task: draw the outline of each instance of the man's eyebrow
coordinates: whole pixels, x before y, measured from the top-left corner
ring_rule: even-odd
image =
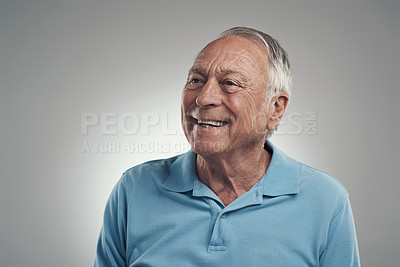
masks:
[[[227,76],[232,74],[238,76],[243,82],[247,82],[248,80],[245,75],[241,72],[236,70],[228,69],[220,69],[217,73],[222,76]]]
[[[194,74],[192,73],[200,74],[204,76],[206,75],[206,72],[204,68],[194,66],[189,70],[189,74]]]

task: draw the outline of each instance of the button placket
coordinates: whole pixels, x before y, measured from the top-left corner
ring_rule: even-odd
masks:
[[[209,198],[208,202],[210,206],[212,223],[212,227],[211,234],[208,246],[208,251],[212,252],[219,251],[225,251],[226,249],[226,240],[224,228],[224,219],[222,219],[226,217],[226,212],[224,212],[224,207],[214,200]]]
[[[209,251],[225,251],[226,249],[226,241],[224,229],[224,224],[223,220],[222,215],[218,215],[216,219],[212,232],[209,245]]]
[[[211,234],[208,246],[208,252],[223,251],[227,250],[227,244],[229,237],[228,229],[231,228],[226,224],[234,222],[227,219],[228,215],[227,213],[233,213],[238,210],[251,206],[256,205],[260,205],[263,199],[262,190],[262,183],[258,184],[248,192],[243,195],[229,205],[225,207],[218,197],[207,187],[199,181],[195,181],[195,186],[197,186],[194,193],[195,196],[202,196],[206,198],[208,203],[210,207],[211,217]]]

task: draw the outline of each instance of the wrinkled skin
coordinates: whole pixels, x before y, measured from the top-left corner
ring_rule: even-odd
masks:
[[[200,52],[189,72],[188,79],[182,94],[182,124],[185,135],[191,145],[194,152],[198,155],[196,164],[199,178],[215,192],[220,198],[224,197],[222,192],[227,192],[231,197],[224,202],[228,203],[252,187],[263,175],[267,168],[270,156],[263,148],[268,132],[276,128],[288,102],[288,95],[281,95],[273,98],[270,103],[266,103],[266,93],[269,64],[267,51],[263,46],[254,40],[238,36],[230,36],[213,41]],[[233,177],[240,175],[241,179]]]

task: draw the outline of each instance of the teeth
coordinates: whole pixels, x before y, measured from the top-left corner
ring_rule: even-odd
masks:
[[[223,121],[209,121],[197,120],[197,123],[207,127],[208,126],[219,127],[223,126],[227,124],[227,122]]]

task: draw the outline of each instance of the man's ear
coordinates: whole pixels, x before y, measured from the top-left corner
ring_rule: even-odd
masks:
[[[269,118],[268,119],[268,123],[267,127],[269,131],[275,130],[279,124],[284,114],[289,102],[289,98],[290,98],[289,94],[285,92],[282,92],[278,95],[273,97],[268,107]]]

